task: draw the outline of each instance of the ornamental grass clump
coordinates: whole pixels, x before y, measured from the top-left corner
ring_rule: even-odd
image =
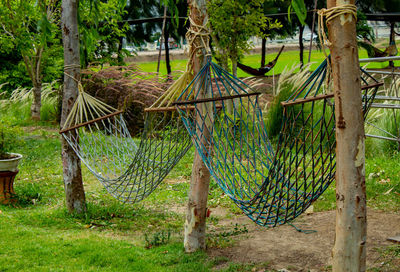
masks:
[[[11,126],[10,123],[4,120],[0,120],[0,160],[4,160],[13,158],[15,156],[9,153],[15,151],[16,147],[20,144],[21,140],[20,139],[21,130],[19,128]]]

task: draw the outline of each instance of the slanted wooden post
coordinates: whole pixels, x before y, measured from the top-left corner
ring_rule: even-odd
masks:
[[[210,174],[207,168],[203,162],[200,155],[196,150],[194,158],[189,195],[185,225],[184,243],[185,251],[188,252],[194,252],[201,249],[205,249],[206,245],[205,240],[207,205],[207,201],[209,189]],[[190,12],[190,16],[195,24],[202,26],[207,18],[206,7],[206,0],[188,0]],[[206,60],[205,55],[206,53],[205,48],[194,53],[193,66],[193,71],[196,75],[204,64]],[[203,46],[199,38],[194,41],[195,46],[191,46],[191,50]]]
[[[336,153],[337,164],[336,169],[336,202],[337,206],[336,215],[336,236],[333,251],[333,271],[349,272],[366,270],[366,203],[365,180],[364,124],[362,110],[360,74],[356,36],[356,18],[350,13],[345,13],[333,19],[328,23],[332,68],[335,102],[336,130],[336,138],[337,142]],[[327,0],[328,9],[348,4],[354,4],[356,0]]]
[[[80,50],[79,46],[78,17],[78,0],[62,0],[62,13],[61,24],[64,52],[64,64],[65,66],[64,87],[61,118],[61,126],[62,128],[70,111],[78,95],[78,84],[77,82],[80,78]],[[83,187],[80,161],[76,154],[63,137],[61,138],[62,147],[62,152],[63,174],[64,183],[66,198],[66,205],[69,212],[81,213],[86,211],[84,186]]]

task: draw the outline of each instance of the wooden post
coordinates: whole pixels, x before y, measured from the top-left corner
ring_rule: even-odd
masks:
[[[61,19],[62,23],[62,30],[64,53],[64,73],[64,87],[61,118],[61,126],[62,128],[70,111],[78,95],[78,81],[80,78],[80,51],[79,44],[78,19],[78,0],[62,0],[62,15]],[[69,212],[74,212],[81,213],[86,211],[84,186],[83,188],[80,159],[62,136],[61,142],[62,146],[63,175],[66,198],[66,205]]]
[[[356,36],[356,20],[349,12],[335,18],[328,25],[332,66],[333,83],[335,100],[336,134],[337,145],[336,150],[336,200],[337,207],[336,214],[336,236],[333,251],[333,271],[347,272],[360,271],[365,271],[366,267],[366,203],[365,180],[364,124],[362,110],[360,74]],[[328,8],[349,4],[354,4],[356,0],[327,0]]]
[[[194,158],[189,195],[185,225],[184,243],[185,251],[188,252],[193,252],[206,248],[205,238],[207,207],[207,201],[209,189],[210,175],[209,171],[203,162],[200,155],[196,150]],[[206,0],[188,0],[191,18],[197,25],[203,25],[207,17],[206,10]],[[194,54],[193,65],[193,71],[195,75],[205,63],[205,49],[204,49]],[[196,45],[201,46],[200,39],[195,40]],[[191,46],[192,50],[198,46]]]

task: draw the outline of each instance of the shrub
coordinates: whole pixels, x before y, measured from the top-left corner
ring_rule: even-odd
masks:
[[[127,66],[114,66],[97,71],[93,69],[83,71],[83,77],[82,81],[85,91],[95,97],[116,108],[125,110],[126,118],[130,132],[134,135],[141,131],[144,125],[144,109],[151,106],[168,88],[172,82],[159,77],[154,73],[147,73],[140,71],[135,64]]]
[[[20,143],[19,137],[21,133],[21,130],[17,127],[11,125],[8,121],[0,119],[0,159],[5,159],[9,158],[9,154],[8,156],[7,153],[12,152]]]
[[[31,106],[33,99],[33,94],[32,89],[19,87],[13,91],[10,96],[5,98],[4,100],[0,100],[0,109],[6,110],[21,121],[21,119],[28,120],[31,118],[30,106]],[[41,117],[41,121],[59,121],[60,107],[59,98],[60,100],[61,87],[58,81],[54,81],[50,83],[44,83],[42,86],[42,98]]]
[[[301,71],[294,73],[299,67],[299,65],[293,67],[287,70],[286,69],[281,73],[276,90],[273,100],[265,106],[264,112],[266,127],[268,134],[271,139],[276,138],[280,133],[283,121],[283,107],[280,102],[286,101],[301,84],[306,81],[309,75],[309,71],[310,65],[308,64]],[[302,106],[298,105],[296,106],[292,106],[294,110],[298,112]]]

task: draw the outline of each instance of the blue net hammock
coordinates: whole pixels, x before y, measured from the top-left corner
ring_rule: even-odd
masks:
[[[310,76],[282,105],[283,109],[282,127],[278,138],[273,145],[269,139],[259,100],[260,93],[255,92],[242,81],[227,72],[209,59],[175,104],[190,135],[198,151],[212,176],[221,188],[250,219],[260,225],[271,227],[283,224],[294,219],[307,209],[327,188],[335,178],[335,126],[333,94],[328,93],[330,83],[327,77],[327,61],[325,60]],[[379,86],[375,83],[364,88],[364,113],[366,114]],[[362,80],[367,83],[374,79],[365,74]]]
[[[173,168],[192,146],[191,140],[177,112],[168,108],[160,108],[154,111],[145,112],[145,125],[139,139],[133,139],[129,130],[122,111],[118,111],[100,101],[81,91],[76,103],[77,109],[60,132],[65,139],[88,169],[104,186],[111,195],[120,201],[126,203],[134,203],[142,200],[152,193]]]

